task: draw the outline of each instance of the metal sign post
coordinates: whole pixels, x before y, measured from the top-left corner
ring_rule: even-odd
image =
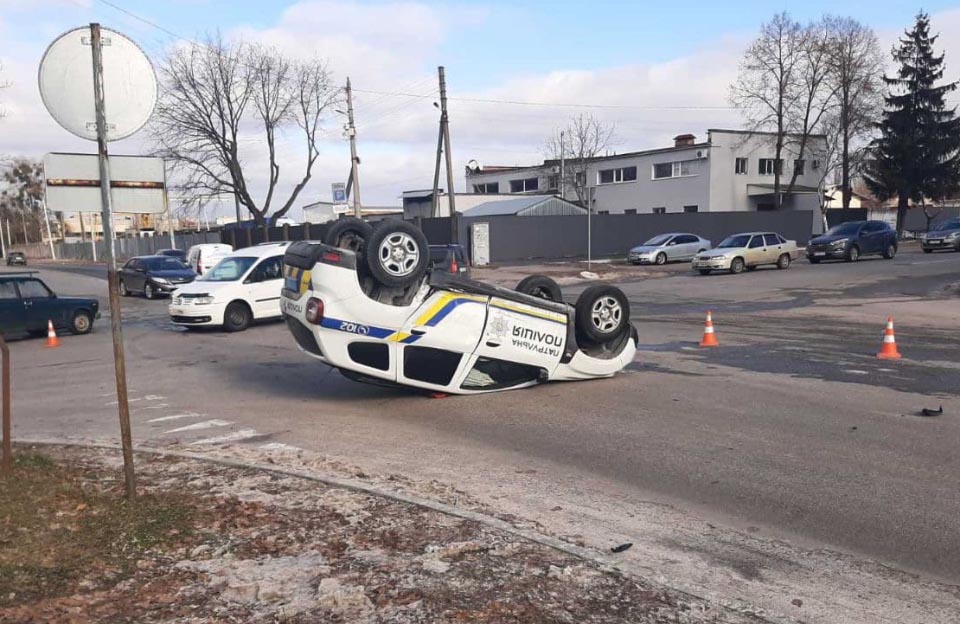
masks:
[[[93,69],[93,80],[96,120],[102,208],[102,223],[107,252],[108,285],[117,392],[126,492],[127,498],[132,499],[137,495],[132,451],[132,441],[123,344],[121,309],[113,235],[110,177],[107,143],[107,129],[103,83],[103,69],[100,25],[93,22],[90,26]]]

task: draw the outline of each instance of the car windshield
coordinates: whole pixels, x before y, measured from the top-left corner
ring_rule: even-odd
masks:
[[[667,234],[665,235],[659,235],[654,237],[642,244],[645,246],[657,246],[662,245],[668,241],[673,235]]]
[[[960,218],[947,220],[935,226],[935,231],[943,231],[956,229],[960,229]]]
[[[833,227],[828,230],[827,235],[854,235],[858,233],[862,225],[860,222],[848,222]]]
[[[212,269],[198,279],[198,281],[213,282],[228,282],[240,280],[257,261],[257,257],[229,257],[222,260]]]
[[[147,269],[153,271],[160,271],[183,270],[190,268],[180,260],[174,257],[163,256],[165,257],[157,257],[146,259],[143,261]]]
[[[747,234],[741,234],[728,237],[721,242],[717,247],[720,248],[741,248],[746,246],[751,236]]]
[[[435,247],[431,246],[429,250],[431,262],[435,263],[438,262],[446,262],[450,249],[446,247]]]

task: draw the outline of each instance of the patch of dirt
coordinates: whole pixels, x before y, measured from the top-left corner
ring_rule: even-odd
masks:
[[[299,479],[187,460],[138,455],[139,499],[125,502],[116,451],[49,447],[43,455],[18,447],[16,476],[0,483],[0,622],[224,622],[335,622],[450,623],[723,622],[727,613],[700,602],[693,602],[621,574],[481,524],[407,504]]]

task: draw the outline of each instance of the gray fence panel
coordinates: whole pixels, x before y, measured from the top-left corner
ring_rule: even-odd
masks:
[[[826,212],[827,222],[829,227],[833,227],[840,224],[853,221],[862,221],[868,219],[868,210],[864,208],[850,208],[846,209],[831,209]]]
[[[908,231],[923,232],[927,231],[927,218],[922,208],[912,208],[907,211],[904,222],[904,230]],[[956,207],[945,207],[938,214],[936,209],[929,209],[930,213],[936,215],[931,220],[933,224],[955,217],[960,216],[960,208]]]

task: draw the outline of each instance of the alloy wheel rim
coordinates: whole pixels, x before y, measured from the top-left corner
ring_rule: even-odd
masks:
[[[621,321],[623,313],[623,309],[619,301],[615,298],[611,296],[606,296],[599,299],[593,306],[591,312],[591,319],[597,330],[603,333],[609,333],[615,330],[619,325]]]
[[[378,255],[382,266],[388,274],[398,277],[403,277],[412,273],[420,261],[420,249],[416,241],[409,234],[398,232],[388,236],[379,246]]]

